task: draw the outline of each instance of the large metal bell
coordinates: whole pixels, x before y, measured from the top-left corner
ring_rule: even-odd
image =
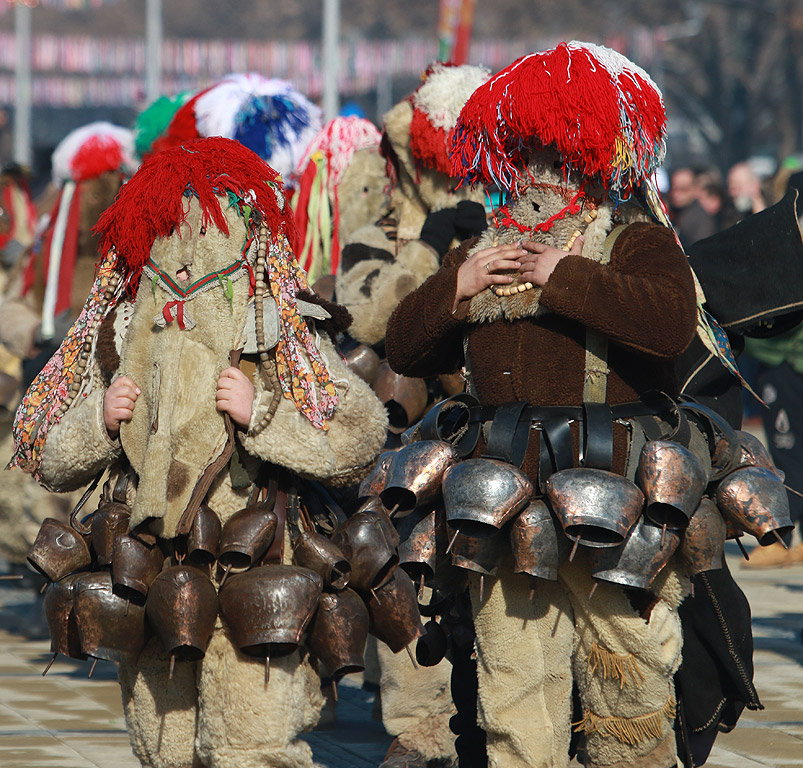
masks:
[[[36,571],[52,581],[56,582],[69,574],[88,567],[91,563],[91,554],[85,538],[71,527],[55,518],[46,518],[42,523],[26,559]]]
[[[391,579],[374,593],[368,603],[370,619],[370,633],[389,646],[393,653],[398,653],[424,632],[417,603],[415,587],[407,574],[400,569],[396,569]]]
[[[423,379],[406,377],[396,373],[391,369],[387,361],[383,361],[379,366],[372,384],[373,389],[379,399],[384,405],[388,413],[390,431],[398,434],[417,421],[425,410],[429,397],[426,383]]]
[[[146,613],[149,623],[161,640],[167,653],[179,660],[197,660],[203,658],[213,631],[218,612],[218,596],[211,579],[200,570],[193,567],[180,565],[167,568],[151,583],[146,602]]]
[[[716,493],[717,504],[723,515],[737,526],[756,537],[761,545],[765,546],[780,540],[793,532],[794,526],[790,517],[788,499],[786,489],[776,475],[769,470],[759,467],[746,467],[735,471],[720,482]]]
[[[516,518],[510,528],[510,540],[514,563],[514,573],[523,573],[553,581],[557,580],[558,568],[569,555],[569,543],[556,518],[543,500],[533,500]]]
[[[448,540],[444,509],[437,506],[431,509],[427,507],[416,510],[402,520],[398,527],[400,539],[399,550],[400,567],[404,569],[415,583],[428,582],[435,576],[439,556],[444,556]]]
[[[592,577],[627,587],[648,589],[657,575],[667,563],[680,543],[680,537],[677,532],[656,525],[643,516],[632,528],[623,544],[616,547],[590,549],[589,556]]]
[[[704,496],[684,532],[679,551],[686,567],[687,574],[691,576],[701,572],[720,569],[723,567],[723,554],[727,531],[726,523],[716,505],[711,499]]]
[[[274,512],[263,505],[259,504],[246,507],[233,514],[222,527],[218,557],[218,561],[222,567],[240,569],[249,568],[267,552],[273,541],[277,527],[277,518]]]
[[[387,475],[391,464],[396,453],[399,449],[391,451],[387,451],[380,454],[375,465],[369,473],[360,484],[358,494],[358,499],[368,499],[379,495],[384,488]]]
[[[512,464],[491,459],[479,458],[462,461],[449,469],[443,479],[443,494],[447,523],[461,533],[474,538],[482,538],[495,535],[502,527],[526,506],[533,492],[533,485],[527,476]]]
[[[202,503],[191,525],[187,543],[187,558],[192,565],[205,566],[212,565],[217,559],[220,549],[220,542],[222,526],[218,516],[207,504]]]
[[[129,531],[130,509],[127,505],[119,502],[109,501],[101,504],[90,520],[92,546],[94,550],[96,559],[99,565],[111,565],[115,540]]]
[[[546,495],[567,536],[573,540],[590,547],[613,547],[621,544],[640,515],[644,504],[644,496],[637,486],[622,476],[603,470],[587,468],[573,468],[556,472],[546,480]]]
[[[679,444],[669,441],[650,441],[644,445],[640,456],[637,474],[638,482],[646,498],[646,516],[659,527],[665,525],[671,529],[684,529],[699,503],[708,481],[708,475],[702,463],[691,451]]]
[[[336,590],[342,590],[348,585],[351,574],[351,566],[341,550],[329,539],[315,531],[303,531],[294,546],[293,557],[294,564],[312,570],[321,576],[325,588]]]
[[[74,587],[74,614],[83,653],[96,658],[114,662],[135,662],[145,644],[145,605],[130,602],[114,594],[111,576],[108,572],[83,573],[76,580]]]
[[[361,344],[343,356],[347,366],[362,379],[370,385],[376,378],[381,362],[379,355],[369,345]]]
[[[399,561],[396,549],[399,543],[399,537],[397,532],[378,499],[369,501],[359,510],[336,528],[332,535],[332,542],[341,550],[351,566],[350,585],[355,589],[366,592],[381,586],[390,578]]]
[[[369,626],[369,617],[367,608],[357,593],[350,589],[345,589],[341,592],[321,594],[317,610],[311,624],[306,644],[312,653],[320,660],[327,675],[335,679],[351,673],[364,671],[364,658]]]
[[[401,448],[394,456],[387,474],[384,489],[380,494],[383,505],[393,512],[394,516],[403,516],[410,513],[416,506],[434,501],[441,494],[441,484],[445,474],[459,459],[457,452],[451,444],[444,441],[427,440],[414,442]]]
[[[69,575],[49,586],[45,593],[44,602],[44,610],[51,640],[50,650],[54,653],[60,653],[69,657],[83,660],[88,657],[81,651],[81,643],[78,629],[73,612],[76,589],[75,582],[82,574],[78,573]]]
[[[451,550],[452,564],[456,567],[475,572],[485,576],[495,576],[505,554],[505,544],[507,540],[503,535],[480,538],[475,538],[458,532],[453,535]]]
[[[288,565],[267,565],[234,575],[221,587],[219,595],[221,613],[228,626],[232,643],[245,654],[257,658],[274,658],[292,653],[301,642],[302,636],[316,609],[323,585],[321,577],[309,569]]]
[[[756,466],[766,469],[777,476],[782,483],[785,479],[785,473],[776,467],[769,452],[764,444],[755,436],[748,432],[739,430],[735,432],[738,441],[740,452],[740,466]]]
[[[112,558],[112,580],[115,593],[126,600],[140,601],[144,599],[151,584],[160,573],[164,562],[164,556],[158,545],[150,546],[137,538],[124,534],[115,539]]]

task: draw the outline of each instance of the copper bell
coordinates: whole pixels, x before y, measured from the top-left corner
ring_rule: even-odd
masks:
[[[406,377],[394,372],[386,361],[380,364],[373,382],[372,387],[380,401],[384,404],[388,413],[389,423],[389,431],[399,434],[420,418],[426,407],[428,400],[428,392],[426,383],[423,379]]]
[[[644,496],[637,486],[622,476],[603,470],[587,468],[573,468],[556,472],[546,480],[546,494],[551,507],[557,516],[567,536],[575,541],[591,547],[612,547],[621,544],[640,515],[644,504]]]
[[[655,524],[673,529],[684,529],[699,503],[708,481],[707,473],[702,463],[691,451],[679,444],[669,441],[651,441],[645,444],[641,452],[637,473],[638,482],[646,498],[646,515]]]
[[[399,561],[396,549],[399,543],[398,533],[377,499],[368,502],[358,511],[341,524],[332,534],[332,541],[341,550],[351,566],[350,585],[357,590],[366,591],[378,588],[388,580]]]
[[[77,578],[74,587],[74,613],[80,639],[82,652],[89,656],[113,662],[135,662],[145,644],[145,609],[143,605],[132,603],[114,594],[111,576],[107,571],[83,574]]]
[[[362,379],[370,385],[373,383],[377,375],[381,362],[379,355],[369,345],[361,344],[345,355],[344,359],[347,366]]]
[[[118,537],[114,543],[112,559],[112,575],[114,591],[121,597],[128,600],[142,600],[146,595],[151,584],[161,571],[164,561],[164,555],[158,546],[151,546],[132,536],[126,534]]]
[[[515,573],[523,573],[553,581],[557,579],[558,568],[569,554],[569,544],[556,518],[542,500],[533,500],[516,518],[510,528],[510,539]]]
[[[431,580],[436,573],[438,559],[445,551],[448,541],[445,514],[442,508],[436,507],[432,509],[426,508],[417,510],[402,520],[398,528],[401,541],[399,545],[399,564],[416,584]]]
[[[680,546],[680,554],[685,564],[688,575],[692,576],[698,573],[722,568],[722,560],[727,531],[726,523],[715,503],[710,498],[703,498],[683,534],[683,540]]]
[[[358,494],[358,498],[365,499],[378,496],[384,488],[386,479],[390,466],[397,451],[391,451],[383,452],[378,458],[377,462],[373,468],[360,484]]]
[[[244,569],[252,566],[266,553],[273,541],[277,526],[277,518],[274,512],[263,505],[256,504],[246,507],[233,514],[223,525],[220,538],[220,550],[217,558],[220,565],[229,568]]]
[[[212,565],[217,559],[220,549],[221,525],[219,517],[207,504],[202,503],[191,525],[187,543],[187,558],[192,565],[204,566]]]
[[[293,553],[293,564],[312,570],[321,576],[325,588],[336,590],[343,590],[349,582],[351,571],[351,566],[340,549],[329,539],[315,531],[303,531],[295,545]]]
[[[111,564],[115,539],[128,532],[130,519],[130,508],[125,504],[113,501],[109,501],[101,504],[90,520],[92,544],[98,564],[105,566]]]
[[[532,483],[523,472],[514,466],[505,462],[489,459],[479,458],[462,461],[449,469],[443,478],[443,495],[447,521],[450,526],[471,537],[482,538],[495,535],[503,526],[526,506],[533,491]]]
[[[76,622],[73,613],[75,593],[75,581],[84,574],[72,574],[52,584],[46,591],[44,599],[44,609],[51,640],[50,650],[54,653],[60,653],[71,658],[86,659],[86,655],[81,650],[81,643]]]
[[[364,671],[364,657],[368,633],[369,617],[367,608],[357,593],[349,588],[337,593],[321,595],[317,610],[311,624],[306,644],[312,653],[320,660],[327,675],[335,679],[351,673]]]
[[[232,576],[219,591],[221,613],[228,626],[233,644],[247,655],[260,658],[272,658],[292,653],[301,642],[302,636],[315,611],[323,586],[321,577],[309,569],[288,565],[266,565]]]
[[[46,518],[42,523],[26,559],[35,570],[50,580],[55,582],[69,574],[87,567],[91,564],[90,550],[84,537],[67,524],[53,518]]]
[[[417,603],[415,587],[407,574],[400,569],[396,569],[392,578],[372,595],[368,605],[370,620],[370,633],[389,646],[393,653],[398,653],[424,632]]]
[[[456,531],[451,542],[451,550],[452,564],[456,567],[475,572],[485,576],[495,576],[504,555],[506,539],[504,536],[495,536],[478,539]]]
[[[146,602],[146,614],[150,624],[160,638],[167,653],[178,660],[197,660],[203,657],[214,629],[218,611],[218,596],[211,579],[200,570],[190,566],[179,565],[170,567],[160,573],[151,585]]]
[[[760,467],[747,467],[734,471],[719,483],[716,496],[717,504],[725,517],[745,531],[754,535],[763,547],[777,541],[783,541],[783,537],[795,530],[790,518],[789,507],[786,489],[775,474],[768,470]]]
[[[589,557],[592,577],[627,587],[648,589],[659,572],[663,569],[680,543],[680,535],[676,532],[656,525],[643,516],[632,528],[624,543],[616,547],[599,548],[590,550]]]
[[[444,441],[425,440],[411,443],[405,446],[394,455],[386,479],[384,489],[380,494],[383,505],[393,513],[402,516],[411,512],[416,506],[434,501],[440,494],[442,482],[445,472],[457,462],[459,457],[451,444]]]
[[[764,468],[776,475],[782,483],[785,479],[785,473],[776,467],[765,445],[756,437],[748,432],[739,430],[735,432],[738,441],[740,452],[740,466],[755,466]]]

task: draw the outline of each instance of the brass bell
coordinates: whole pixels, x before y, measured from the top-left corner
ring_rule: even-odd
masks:
[[[373,389],[379,399],[384,405],[388,413],[389,423],[389,431],[398,434],[417,421],[424,412],[429,398],[426,382],[422,379],[405,377],[394,372],[386,361],[380,364],[372,384]]]
[[[475,572],[485,576],[495,576],[505,553],[506,537],[500,536],[476,538],[457,532],[453,536],[451,543],[451,552],[452,564],[456,567]]]
[[[136,661],[145,643],[145,610],[143,605],[130,602],[114,594],[111,576],[107,571],[80,574],[73,587],[75,596],[73,610],[83,653],[96,658],[114,662],[125,661],[131,663]]]
[[[526,506],[533,492],[532,482],[516,466],[500,461],[483,458],[462,461],[447,470],[443,479],[443,495],[447,522],[453,528],[470,537],[479,538],[493,536]]]
[[[384,488],[388,471],[395,455],[398,449],[390,451],[387,451],[380,454],[375,465],[369,473],[360,484],[358,492],[358,498],[363,500],[374,497],[379,495]]]
[[[214,628],[218,612],[218,596],[211,579],[200,570],[190,566],[179,565],[170,567],[161,572],[151,585],[146,600],[146,613],[149,623],[161,640],[166,651],[173,659],[194,661],[203,658]]]
[[[777,476],[782,483],[785,479],[785,473],[776,467],[769,452],[763,443],[756,437],[748,432],[739,430],[735,432],[738,441],[740,453],[739,458],[740,462],[740,466],[756,466],[766,469]]]
[[[336,680],[347,674],[364,671],[364,657],[368,633],[369,621],[368,611],[359,595],[351,589],[345,589],[337,593],[321,595],[317,610],[311,624],[306,644],[312,654],[320,660],[326,674]]]
[[[510,540],[514,563],[514,572],[555,581],[559,567],[569,554],[569,543],[556,518],[542,500],[532,500],[529,505],[513,522],[510,529]]]
[[[343,553],[346,559],[351,565],[350,585],[355,589],[366,592],[381,586],[390,578],[399,561],[396,549],[399,542],[399,535],[378,500],[369,500],[363,507],[338,526],[332,534],[332,541]]]
[[[657,525],[675,529],[685,528],[698,505],[708,482],[708,475],[702,463],[691,451],[679,444],[669,441],[651,441],[645,444],[641,452],[637,473],[638,482],[646,498],[646,516]]]
[[[330,540],[324,536],[314,531],[302,531],[293,551],[293,564],[312,570],[321,576],[325,588],[336,590],[343,590],[349,582],[351,571],[351,566],[340,549]]]
[[[301,642],[303,633],[314,614],[322,589],[322,578],[310,569],[287,565],[267,565],[234,575],[221,587],[219,595],[221,613],[227,624],[233,644],[246,655],[259,658],[274,658],[292,653]]]
[[[75,593],[75,581],[83,574],[74,573],[50,585],[45,593],[44,602],[44,610],[51,640],[50,650],[55,654],[60,653],[71,658],[84,660],[88,657],[81,650],[81,643],[76,622],[73,613]]]
[[[113,587],[116,594],[125,599],[137,601],[144,599],[151,584],[161,571],[164,561],[164,555],[158,546],[151,546],[125,533],[115,539],[112,558],[112,572]]]
[[[447,470],[457,462],[459,458],[455,449],[450,443],[443,441],[430,440],[413,442],[403,447],[394,455],[387,474],[384,488],[380,495],[383,504],[394,515],[403,516],[410,513],[416,506],[434,501],[440,496],[442,481]]]
[[[711,499],[704,496],[684,532],[680,548],[680,553],[686,567],[687,572],[690,576],[706,571],[721,569],[723,562],[723,554],[727,531],[726,523],[716,505]]]
[[[370,633],[389,646],[393,653],[398,653],[424,632],[417,603],[415,587],[407,574],[400,569],[396,569],[391,579],[381,587],[377,589],[368,602],[368,607],[370,618]]]
[[[92,544],[98,564],[104,566],[110,565],[112,561],[114,543],[116,538],[128,532],[130,519],[130,508],[124,503],[112,501],[102,503],[92,517],[90,523]]]
[[[369,345],[361,344],[343,356],[347,366],[362,379],[370,385],[373,383],[377,375],[381,362],[379,355]]]
[[[756,537],[762,546],[781,540],[795,529],[790,517],[787,493],[782,483],[774,473],[761,467],[747,467],[734,471],[719,483],[716,496],[717,505],[725,517],[740,528]]]
[[[665,566],[679,545],[680,537],[676,531],[658,526],[642,516],[631,529],[623,543],[617,547],[597,548],[589,550],[589,557],[592,576],[597,579],[628,587],[648,589],[657,575]]]
[[[35,570],[50,580],[56,582],[69,574],[88,567],[91,563],[91,554],[85,539],[71,527],[60,521],[53,518],[46,518],[42,523],[26,559]]]
[[[400,567],[404,569],[416,584],[430,581],[435,575],[439,558],[444,555],[448,540],[444,509],[437,506],[433,508],[426,507],[416,510],[400,522],[398,529],[400,538],[399,551]]]
[[[551,508],[558,518],[566,535],[574,541],[590,547],[613,547],[621,544],[640,515],[644,504],[644,496],[637,486],[623,476],[603,470],[588,468],[574,468],[560,471],[549,477],[546,482],[546,495]]]
[[[201,566],[208,566],[213,564],[217,559],[220,548],[221,526],[219,517],[207,504],[202,503],[191,525],[187,543],[187,558],[191,564]]]
[[[246,507],[233,514],[223,525],[220,538],[220,549],[217,560],[224,568],[248,569],[267,552],[273,540],[277,527],[277,518],[274,512],[263,505],[258,504]]]

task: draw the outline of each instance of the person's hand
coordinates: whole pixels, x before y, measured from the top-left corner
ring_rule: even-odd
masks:
[[[585,238],[579,235],[574,242],[572,248],[568,251],[564,251],[557,248],[533,241],[523,241],[522,246],[526,253],[520,258],[521,264],[519,271],[522,282],[529,282],[537,286],[543,287],[554,270],[559,261],[568,255],[580,255]]]
[[[133,414],[133,410],[137,399],[141,391],[129,376],[121,376],[114,380],[104,394],[103,409],[104,424],[110,437],[114,439],[118,436],[121,422],[130,420]]]
[[[239,369],[232,366],[223,370],[218,378],[216,394],[216,406],[218,411],[228,414],[237,425],[243,427],[249,427],[254,397],[254,387],[252,381]]]
[[[519,244],[508,244],[490,247],[480,250],[467,259],[458,269],[456,294],[453,310],[463,301],[469,300],[491,285],[504,285],[512,283],[513,279],[511,275],[498,274],[500,272],[518,269],[521,265],[520,259],[527,253]]]

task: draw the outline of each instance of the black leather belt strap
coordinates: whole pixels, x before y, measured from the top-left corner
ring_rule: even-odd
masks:
[[[572,468],[574,464],[574,455],[570,423],[568,419],[550,419],[542,422],[542,435],[545,439],[552,461],[554,471]]]
[[[453,443],[461,458],[465,458],[472,453],[477,443],[481,426],[476,420],[471,420],[470,415],[474,409],[479,407],[479,403],[474,397],[467,393],[459,393],[436,404],[428,412],[420,424],[420,439],[427,440],[445,440]],[[467,425],[465,432],[461,438],[456,438],[457,434]]]
[[[583,425],[583,440],[581,446],[581,466],[610,471],[613,463],[613,416],[610,406],[604,403],[584,403],[582,407],[584,412]]]
[[[522,402],[516,402],[499,406],[496,410],[491,426],[484,457],[503,461],[521,466],[526,452],[530,429],[530,422],[521,418],[527,403]]]

